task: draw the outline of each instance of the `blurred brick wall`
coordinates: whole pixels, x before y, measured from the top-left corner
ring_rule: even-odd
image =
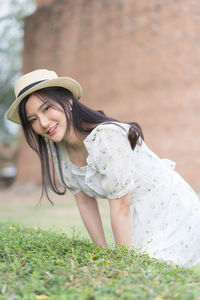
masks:
[[[36,0],[36,4],[38,9],[42,7],[43,6],[45,6],[50,4],[55,0]]]
[[[161,157],[167,157],[177,162],[177,169],[183,176],[196,190],[200,190],[200,180],[198,176],[200,167],[200,139],[199,135],[200,121],[199,115],[200,109],[200,50],[199,46],[200,34],[200,2],[193,0],[162,1],[158,0],[115,0],[62,0],[58,1],[50,1],[48,5],[42,6],[31,16],[26,19],[25,26],[24,73],[37,68],[45,68],[54,69],[60,75],[72,76],[80,82],[83,88],[84,94],[82,101],[93,108],[102,109],[108,114],[121,120],[131,120],[138,121],[143,128],[146,141],[151,148]],[[18,180],[25,181],[32,179],[38,180],[39,169],[35,158],[25,145],[22,138],[22,147],[19,153],[18,174]]]

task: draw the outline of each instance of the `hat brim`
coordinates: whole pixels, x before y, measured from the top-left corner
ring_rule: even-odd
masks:
[[[73,79],[69,77],[61,77],[57,78],[44,81],[36,85],[29,89],[21,95],[18,97],[16,99],[12,104],[9,109],[7,113],[7,119],[18,124],[21,124],[20,118],[19,116],[18,107],[21,101],[27,96],[32,93],[36,91],[44,88],[56,86],[58,87],[62,87],[70,91],[72,94],[76,99],[80,99],[82,95],[82,89],[79,83]]]

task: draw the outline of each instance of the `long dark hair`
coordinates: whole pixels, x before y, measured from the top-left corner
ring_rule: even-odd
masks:
[[[44,192],[51,203],[48,191],[49,186],[56,194],[63,195],[68,187],[65,183],[62,172],[61,161],[57,145],[56,142],[51,144],[48,140],[34,132],[31,126],[31,124],[26,115],[26,104],[29,98],[33,94],[30,94],[21,101],[19,105],[19,114],[23,130],[27,141],[30,146],[38,155],[40,159],[42,176],[42,191],[41,198]],[[36,95],[44,102],[53,107],[53,102],[57,102],[62,108],[66,117],[68,126],[66,131],[70,130],[71,123],[75,130],[82,133],[89,134],[98,124],[106,122],[110,123],[119,122],[118,120],[109,117],[102,111],[97,111],[88,107],[73,97],[72,93],[66,89],[61,87],[48,87],[35,92],[34,95]],[[141,127],[135,122],[125,122],[131,125],[128,133],[128,137],[132,149],[134,149],[140,138],[144,139]],[[56,176],[54,159],[53,158],[53,153],[52,144],[56,152],[58,167],[63,186],[63,190],[58,186]],[[49,151],[51,155],[49,157]]]

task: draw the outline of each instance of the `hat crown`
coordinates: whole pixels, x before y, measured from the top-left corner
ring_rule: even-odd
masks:
[[[40,81],[48,80],[58,78],[58,76],[55,71],[50,71],[46,69],[39,69],[26,74],[20,77],[20,78],[16,83],[14,90],[15,92],[15,96],[18,97],[19,93],[28,86]]]

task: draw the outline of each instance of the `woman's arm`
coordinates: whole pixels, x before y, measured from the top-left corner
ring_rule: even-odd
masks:
[[[128,194],[118,199],[114,199],[110,200],[109,198],[110,211],[110,215],[112,228],[115,240],[116,243],[122,245],[131,246],[131,229],[130,208],[130,194]]]
[[[75,199],[79,210],[79,212],[86,227],[92,240],[97,246],[107,247],[105,238],[101,219],[98,206],[97,200],[94,198],[87,196],[84,192],[80,191],[79,193],[75,195]]]

